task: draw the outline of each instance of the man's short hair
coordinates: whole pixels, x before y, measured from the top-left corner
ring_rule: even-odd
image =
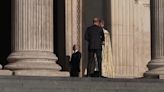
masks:
[[[101,20],[101,19],[97,17],[96,17],[93,19],[93,23],[95,23],[99,22],[100,24]]]

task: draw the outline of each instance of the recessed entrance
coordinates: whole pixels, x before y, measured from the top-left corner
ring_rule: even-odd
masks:
[[[1,26],[0,29],[0,44],[1,42],[0,47],[0,64],[4,65],[3,66],[7,64],[7,58],[8,56],[11,52],[11,0],[1,0],[0,2],[1,6],[0,4],[1,8],[0,9],[1,14],[0,21]]]

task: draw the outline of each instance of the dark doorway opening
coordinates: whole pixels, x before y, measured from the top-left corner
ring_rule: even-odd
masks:
[[[86,27],[92,25],[92,21],[94,17],[98,17],[104,20],[106,24],[107,20],[107,0],[84,0],[83,3],[83,9],[84,11],[83,16],[86,16],[84,17],[83,18],[84,22]]]
[[[87,28],[88,27],[92,25],[93,25],[92,21],[94,17],[98,17],[104,20],[105,24],[105,28],[108,28],[107,19],[108,19],[107,16],[107,1],[109,2],[110,0],[83,0],[83,16],[82,14],[83,18],[83,38],[85,33],[85,32]],[[84,37],[82,43],[83,45],[82,50],[83,48],[82,52],[86,54],[81,54],[83,55],[82,68],[82,75],[85,76],[86,74],[88,59],[88,49],[87,47],[88,45],[84,39]],[[95,75],[92,76],[97,76],[96,72],[95,71]]]
[[[0,3],[0,7],[1,5],[0,10],[1,14],[0,21],[1,26],[0,27],[0,44],[1,42],[0,47],[0,64],[4,65],[3,66],[7,64],[7,58],[11,52],[11,0],[1,0]]]
[[[66,55],[65,40],[65,0],[54,0],[54,53],[57,55],[58,59],[57,63],[62,67],[62,70],[66,70]]]

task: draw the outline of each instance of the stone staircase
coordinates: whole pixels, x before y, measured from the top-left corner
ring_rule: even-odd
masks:
[[[164,92],[164,80],[148,79],[116,79],[98,78],[62,78],[44,77],[29,77],[11,76],[1,76],[0,79],[0,92]]]

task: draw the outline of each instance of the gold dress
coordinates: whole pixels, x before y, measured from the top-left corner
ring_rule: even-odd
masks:
[[[105,45],[103,45],[102,50],[102,76],[110,78],[113,78],[114,76],[114,71],[113,64],[112,55],[111,40],[109,32],[107,30],[103,29],[105,38]]]

